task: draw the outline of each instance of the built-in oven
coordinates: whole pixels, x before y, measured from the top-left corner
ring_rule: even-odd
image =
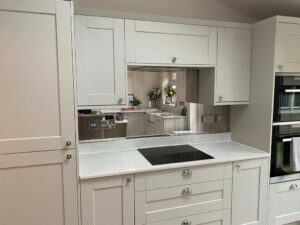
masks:
[[[271,182],[280,182],[288,180],[299,179],[300,177],[300,171],[292,171],[291,166],[292,143],[294,137],[300,137],[300,122],[293,123],[295,124],[277,125],[273,126],[272,144],[271,163]]]
[[[296,121],[300,121],[300,76],[276,76],[275,81],[274,105],[273,123],[275,123]]]
[[[291,163],[293,151],[293,142],[294,138],[300,137],[300,76],[292,76],[286,75],[280,76],[276,75],[275,80],[274,99],[273,118],[272,141],[271,166],[271,183],[281,182],[289,180],[300,179],[300,171],[296,171],[291,169]]]

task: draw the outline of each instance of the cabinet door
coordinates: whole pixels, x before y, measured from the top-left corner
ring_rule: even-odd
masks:
[[[133,177],[131,174],[130,176],[120,177],[112,177],[99,179],[81,180],[81,199],[82,221],[82,225],[134,225],[134,186]]]
[[[300,224],[300,200],[299,202],[300,196],[300,180],[293,181],[274,184],[270,185],[269,210],[269,225],[275,224],[278,225],[295,225]]]
[[[216,65],[217,32],[217,28],[204,26],[178,24],[172,23],[165,23],[145,21],[126,20],[125,27],[126,62],[130,63],[157,64],[167,64],[204,65]]]
[[[248,102],[249,100],[250,77],[251,39],[251,31],[249,30],[226,28],[218,28],[218,62],[216,75],[216,79],[215,100],[217,103],[236,102]]]
[[[77,191],[77,187],[75,150],[69,150],[67,151],[60,150],[55,151],[28,153],[10,154],[0,155],[0,209],[0,220],[2,225],[18,225],[22,224],[27,225],[78,225]],[[71,155],[72,159],[67,159],[67,154]]]
[[[300,24],[296,24],[278,23],[277,31],[276,50],[276,60],[275,71],[280,72],[300,72],[300,47],[299,42],[300,44]]]
[[[259,225],[266,225],[267,202],[268,180],[268,159],[257,159],[256,160],[252,160],[237,162],[234,163],[233,174],[232,206],[232,225],[240,225],[244,224]]]
[[[59,0],[47,0],[43,1],[37,0],[20,1],[16,0],[5,0],[0,2],[0,75],[0,100],[1,104],[0,123],[0,154],[9,153],[49,150],[56,150],[75,147],[75,124],[72,57],[72,2]],[[66,146],[66,141],[70,141],[71,145]]]
[[[78,105],[82,106],[103,105],[118,105],[125,104],[125,89],[126,85],[125,80],[125,67],[124,44],[124,20],[108,18],[83,16],[76,16],[75,19],[76,56],[77,74],[77,83]]]

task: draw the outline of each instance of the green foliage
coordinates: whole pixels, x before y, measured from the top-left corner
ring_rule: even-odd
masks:
[[[141,104],[142,104],[141,100],[134,96],[132,101],[129,102],[134,106],[137,106]]]
[[[148,94],[149,100],[156,101],[160,96],[161,98],[161,90],[159,88],[155,88],[155,90],[154,88],[152,92],[151,90]]]
[[[167,96],[172,98],[176,93],[176,87],[174,87],[170,85],[169,85],[165,88],[165,92]]]

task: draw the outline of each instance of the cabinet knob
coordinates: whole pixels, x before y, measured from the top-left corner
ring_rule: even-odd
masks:
[[[127,178],[127,182],[129,183],[133,180],[131,178]]]
[[[298,188],[298,185],[296,184],[292,184],[291,186],[290,184],[289,190],[293,190]]]
[[[66,141],[66,146],[69,146],[73,143],[71,141]]]
[[[186,169],[182,171],[182,175],[185,176],[191,176],[192,175],[192,171],[190,169]]]
[[[123,98],[119,98],[118,100],[118,104],[122,104],[124,99]]]
[[[183,225],[191,225],[192,223],[192,221],[187,219],[185,220],[180,224]]]
[[[177,61],[177,57],[173,57],[172,60],[173,64],[174,63]]]
[[[72,157],[72,155],[71,154],[67,154],[66,158],[69,159],[73,158]]]
[[[284,68],[284,65],[278,65],[278,67],[280,70]]]
[[[190,188],[186,188],[182,190],[182,195],[192,194],[192,189]]]
[[[238,170],[239,169],[241,168],[240,164],[236,164],[235,166]]]

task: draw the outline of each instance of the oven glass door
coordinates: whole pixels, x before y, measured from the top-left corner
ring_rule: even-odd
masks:
[[[289,169],[290,165],[290,158],[291,150],[292,138],[295,137],[300,137],[300,124],[291,124],[293,125],[273,126],[273,128],[272,149],[271,158],[271,177],[284,176],[284,175],[295,174],[291,172],[290,171]]]
[[[274,122],[283,122],[300,121],[300,77],[294,76],[276,76],[275,84],[274,107]]]

